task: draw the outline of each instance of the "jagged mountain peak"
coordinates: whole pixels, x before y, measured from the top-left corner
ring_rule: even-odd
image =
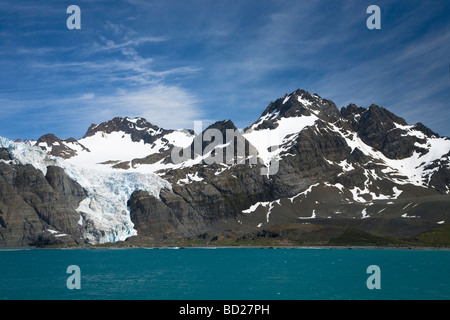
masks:
[[[128,117],[116,117],[108,121],[97,124],[91,124],[85,135],[82,137],[84,138],[95,135],[98,132],[103,132],[109,134],[113,132],[117,132],[121,131],[130,134],[135,134],[140,138],[147,134],[154,135],[162,133],[163,129],[151,123],[144,118],[140,117],[132,119]]]
[[[362,141],[373,148],[382,152],[384,156],[390,159],[403,159],[411,157],[415,153],[423,155],[429,153],[429,139],[439,138],[439,135],[421,123],[414,125],[408,125],[406,120],[396,115],[390,111],[373,103],[369,108],[358,107],[354,104],[351,104],[341,109],[341,114],[349,129],[355,132]]]
[[[55,142],[58,142],[63,141],[52,133],[49,133],[42,136],[36,141],[37,143],[44,142],[49,143],[51,144]]]
[[[299,89],[289,94],[287,94],[273,102],[272,101],[262,114],[262,116],[269,114],[274,114],[276,113],[278,117],[286,117],[299,116],[299,112],[301,114],[309,115],[310,114],[306,111],[314,104],[323,100],[317,95],[312,95],[307,91]]]
[[[270,103],[256,122],[252,124],[249,128],[259,130],[259,129],[276,128],[278,119],[285,118],[290,118],[313,115],[324,120],[333,122],[340,118],[340,113],[337,107],[332,101],[322,98],[317,94],[312,94],[309,92],[302,89],[297,89],[297,90],[278,99]]]
[[[371,104],[369,108],[359,107],[352,103],[345,107],[343,107],[340,112],[342,116],[351,126],[353,130],[358,131],[363,127],[370,125],[384,126],[383,131],[387,131],[397,129],[401,129],[405,130],[407,128],[421,132],[426,136],[430,138],[434,137],[439,138],[439,134],[433,131],[420,122],[412,126],[408,125],[406,120],[396,115],[387,109],[379,106],[375,104]],[[381,130],[381,127],[377,128]]]
[[[341,108],[341,112],[340,110],[342,116],[347,119],[353,118],[356,116],[361,116],[367,109],[363,107],[359,107],[355,104],[354,103],[350,103],[348,106],[344,107]]]
[[[237,130],[237,128],[233,122],[232,120],[228,119],[229,120],[225,120],[217,121],[214,123],[208,126],[204,131],[204,132],[209,129],[217,129],[224,132],[225,134],[224,130],[228,129]]]
[[[50,133],[42,136],[34,143],[32,145],[39,147],[50,155],[60,157],[66,159],[70,158],[76,155],[78,150],[85,150],[89,152],[89,150],[75,139],[73,138],[69,138],[64,140],[57,137],[56,135]]]
[[[427,136],[433,138],[431,137],[439,138],[440,136],[439,134],[433,131],[422,123],[420,122],[418,122],[412,127],[416,130],[421,132]]]
[[[387,123],[392,126],[394,122],[395,123],[405,126],[407,125],[407,122],[402,118],[394,114],[388,110],[375,104],[371,104],[367,110],[363,114],[361,120],[363,123],[369,121],[373,123],[377,122],[383,124]]]
[[[238,139],[242,139],[241,142],[245,143],[245,154],[248,155],[250,144],[231,120],[221,120],[223,121],[218,121],[210,125],[200,134],[195,137],[192,142],[190,146],[191,150],[196,154],[203,154],[207,146],[210,151],[216,147],[225,148],[232,142],[234,146],[233,153],[236,154],[237,148]]]

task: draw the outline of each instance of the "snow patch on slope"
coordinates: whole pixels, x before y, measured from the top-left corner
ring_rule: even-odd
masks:
[[[298,97],[298,102],[302,104],[303,106],[308,107],[306,106],[311,106],[312,104],[312,102],[303,98],[303,95],[299,96]]]
[[[265,165],[269,165],[272,159],[280,154],[285,149],[279,147],[296,138],[303,129],[314,124],[318,118],[315,115],[305,116],[285,118],[281,118],[277,120],[278,126],[274,129],[264,129],[258,130],[250,129],[242,135],[257,149],[259,156],[263,161]]]
[[[427,138],[419,131],[411,129],[409,125],[407,135],[414,135],[421,138],[426,138],[426,143],[417,145],[429,151],[424,155],[415,151],[411,157],[403,159],[389,159],[381,152],[374,149],[363,142],[356,134],[340,128],[330,122],[329,125],[333,131],[339,133],[344,139],[352,152],[356,148],[368,156],[380,160],[388,167],[382,172],[394,174],[398,177],[390,176],[391,181],[400,184],[405,184],[410,183],[419,186],[426,186],[427,181],[426,177],[431,175],[433,171],[438,170],[438,167],[431,169],[424,169],[435,160],[439,159],[449,152],[450,148],[450,139],[446,138]],[[403,180],[400,176],[407,177]]]
[[[158,151],[153,149],[151,144],[145,144],[143,141],[137,142],[132,141],[131,135],[123,132],[111,132],[110,134],[106,134],[103,132],[97,132],[93,135],[80,140],[79,142],[92,152],[82,151],[78,151],[76,156],[68,160],[69,163],[85,168],[100,169],[104,168],[108,170],[109,166],[99,165],[100,163],[108,161],[130,161],[136,158],[142,158]]]
[[[288,97],[287,95],[283,101],[283,105],[284,104],[289,100],[291,96],[289,94]]]
[[[275,204],[280,205],[282,205],[280,203],[281,199],[277,199],[279,200],[263,202],[258,202],[253,205],[249,206],[251,207],[245,210],[242,210],[242,213],[248,214],[253,212],[257,210],[259,206],[263,207],[267,209],[266,218],[266,220],[267,224],[270,220],[270,216],[271,212],[274,207]],[[262,223],[261,223],[257,226],[258,228],[262,226]]]
[[[190,173],[186,174],[186,178],[177,180],[177,184],[180,185],[189,184],[189,183],[202,181],[205,179],[203,178],[198,176],[198,172],[194,173],[196,174],[192,174]]]
[[[316,217],[316,215],[315,208],[312,212],[311,216],[307,217],[299,217],[297,218],[303,220],[308,219],[315,219]]]
[[[298,197],[303,195],[304,196],[305,196],[313,190],[311,189],[319,185],[319,183],[317,183],[312,185],[309,188],[302,192],[301,192],[294,196],[289,198],[289,200],[290,200],[292,204],[294,200],[294,199]]]

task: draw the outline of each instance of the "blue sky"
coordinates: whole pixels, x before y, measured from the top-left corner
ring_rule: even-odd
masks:
[[[213,121],[231,119],[240,128],[244,128],[256,120],[271,101],[300,88],[334,101],[339,108],[352,103],[366,107],[373,103],[384,107],[412,123],[421,122],[440,134],[450,136],[449,118],[450,84],[450,1],[314,0],[303,1],[285,0],[208,0],[48,1],[23,1],[3,0],[0,5],[0,137],[36,139],[43,134],[51,132],[62,138],[80,138],[91,124],[109,120],[116,116],[143,116],[152,123],[168,129],[193,128],[194,120]],[[73,3],[81,8],[81,30],[68,30],[66,8]],[[366,8],[373,3],[381,8],[381,30],[368,30]]]

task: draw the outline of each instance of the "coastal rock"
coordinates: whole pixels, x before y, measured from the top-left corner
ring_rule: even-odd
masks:
[[[0,162],[0,245],[7,246],[18,246],[52,244],[74,244],[82,242],[81,235],[78,223],[80,216],[76,210],[79,203],[85,196],[84,190],[76,183],[67,177],[60,167],[49,167],[46,177],[31,165],[10,165]]]

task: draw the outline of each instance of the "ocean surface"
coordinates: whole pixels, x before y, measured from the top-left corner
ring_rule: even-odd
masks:
[[[257,300],[351,299],[450,299],[450,250],[366,249],[344,249],[286,248],[280,249],[236,248],[190,248],[183,249],[61,249],[0,250],[0,299],[135,299],[158,300]],[[379,283],[380,289],[369,289],[367,281],[371,277],[370,283]],[[368,271],[368,266],[378,266],[378,272]],[[78,266],[78,271],[67,270],[69,266]],[[69,289],[70,285],[78,284],[79,288]]]

